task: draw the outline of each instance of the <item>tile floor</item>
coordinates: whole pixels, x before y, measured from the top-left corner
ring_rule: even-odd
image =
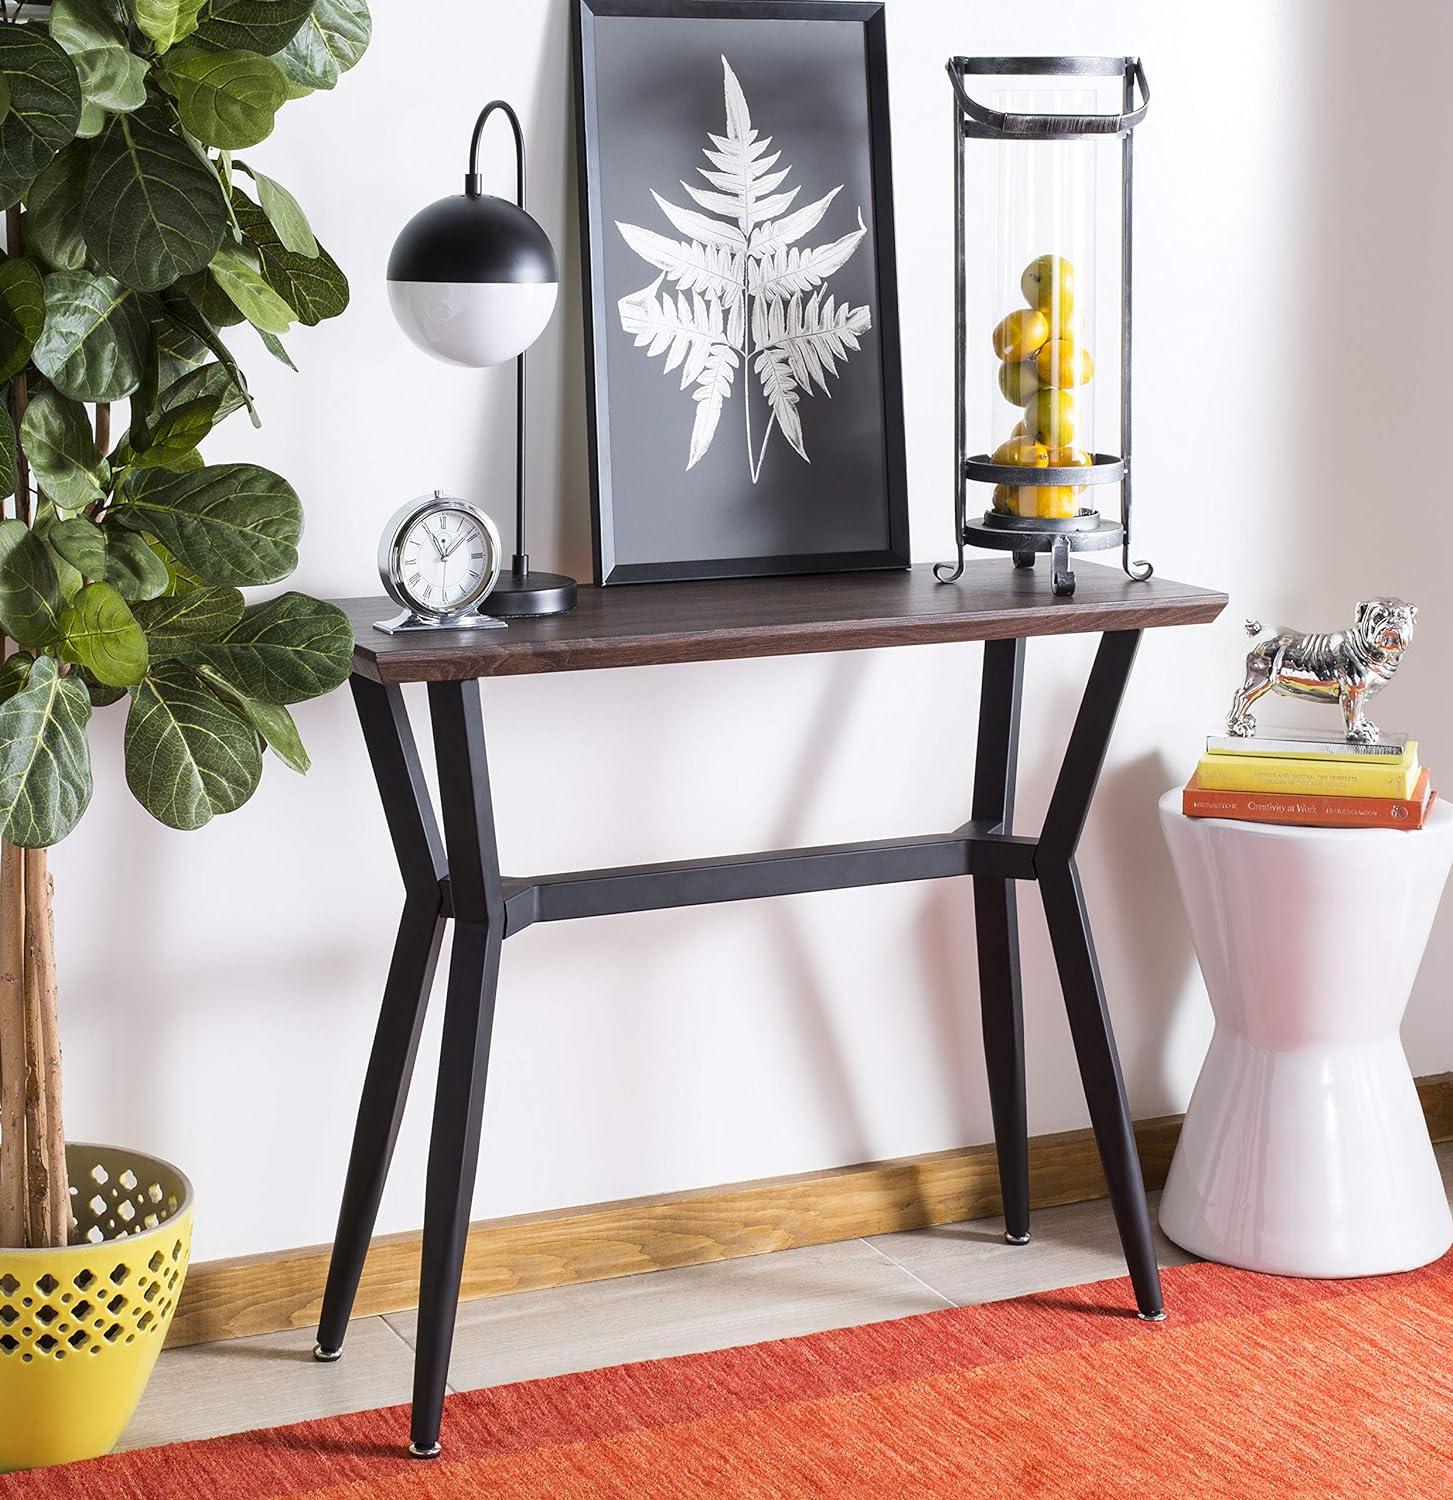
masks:
[[[989,1219],[465,1304],[459,1314],[451,1370],[452,1389],[469,1389],[613,1364],[756,1342],[1120,1276],[1125,1273],[1108,1204],[1099,1201],[1036,1212],[1030,1246],[1006,1246],[1000,1222]],[[410,1313],[354,1321],[342,1361],[324,1366],[311,1359],[312,1333],[302,1330],[166,1351],[121,1448],[193,1439],[400,1402],[409,1399],[414,1315]],[[1162,1265],[1183,1263],[1191,1258],[1162,1239],[1158,1243]],[[1453,1143],[1437,1148],[1445,1179],[1453,1189]]]

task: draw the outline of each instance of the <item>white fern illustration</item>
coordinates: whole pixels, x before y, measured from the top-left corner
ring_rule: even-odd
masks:
[[[809,462],[798,404],[816,388],[830,397],[829,383],[872,326],[871,310],[824,296],[824,282],[851,258],[867,230],[859,207],[856,230],[817,248],[803,249],[797,243],[817,227],[842,189],[841,185],[813,203],[793,210],[800,188],[782,189],[792,167],[777,167],[782,155],[752,125],[745,95],[727,59],[723,57],[726,135],[709,134],[708,168],[697,168],[709,187],[680,184],[702,212],[673,204],[653,191],[654,200],[681,240],[617,220],[617,227],[632,249],[661,273],[647,286],[619,300],[622,327],[651,358],[664,355],[664,373],[681,369],[681,390],[690,390],[697,407],[686,469],[693,468],[709,450],[742,366],[756,374],[770,416],[759,447],[753,439],[751,391],[742,383],[747,452],[752,483],[757,484],[774,426],[803,460]]]

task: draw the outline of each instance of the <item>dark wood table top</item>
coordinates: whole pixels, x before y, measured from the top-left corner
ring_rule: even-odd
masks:
[[[383,598],[338,601],[355,625],[354,671],[382,683],[406,683],[953,642],[1136,629],[1211,622],[1229,602],[1224,594],[1156,577],[1144,584],[1130,581],[1117,569],[1076,560],[1077,593],[1063,600],[1051,595],[1047,565],[1018,571],[1006,560],[971,564],[957,584],[938,584],[927,564],[898,571],[580,588],[578,609],[567,615],[509,622],[508,629],[389,636],[373,626],[398,610]]]

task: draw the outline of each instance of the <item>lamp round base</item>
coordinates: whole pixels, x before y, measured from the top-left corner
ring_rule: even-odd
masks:
[[[493,590],[480,606],[482,611],[497,618],[525,618],[565,613],[575,609],[577,602],[577,582],[565,575],[534,571],[518,574],[506,568]]]

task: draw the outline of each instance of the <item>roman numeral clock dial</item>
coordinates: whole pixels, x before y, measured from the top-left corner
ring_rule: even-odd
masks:
[[[502,551],[497,529],[487,514],[469,502],[437,492],[410,502],[392,517],[384,531],[379,552],[379,575],[389,595],[406,613],[394,620],[379,622],[377,628],[392,633],[416,630],[503,628],[505,623],[482,612],[481,608],[500,577]]]

